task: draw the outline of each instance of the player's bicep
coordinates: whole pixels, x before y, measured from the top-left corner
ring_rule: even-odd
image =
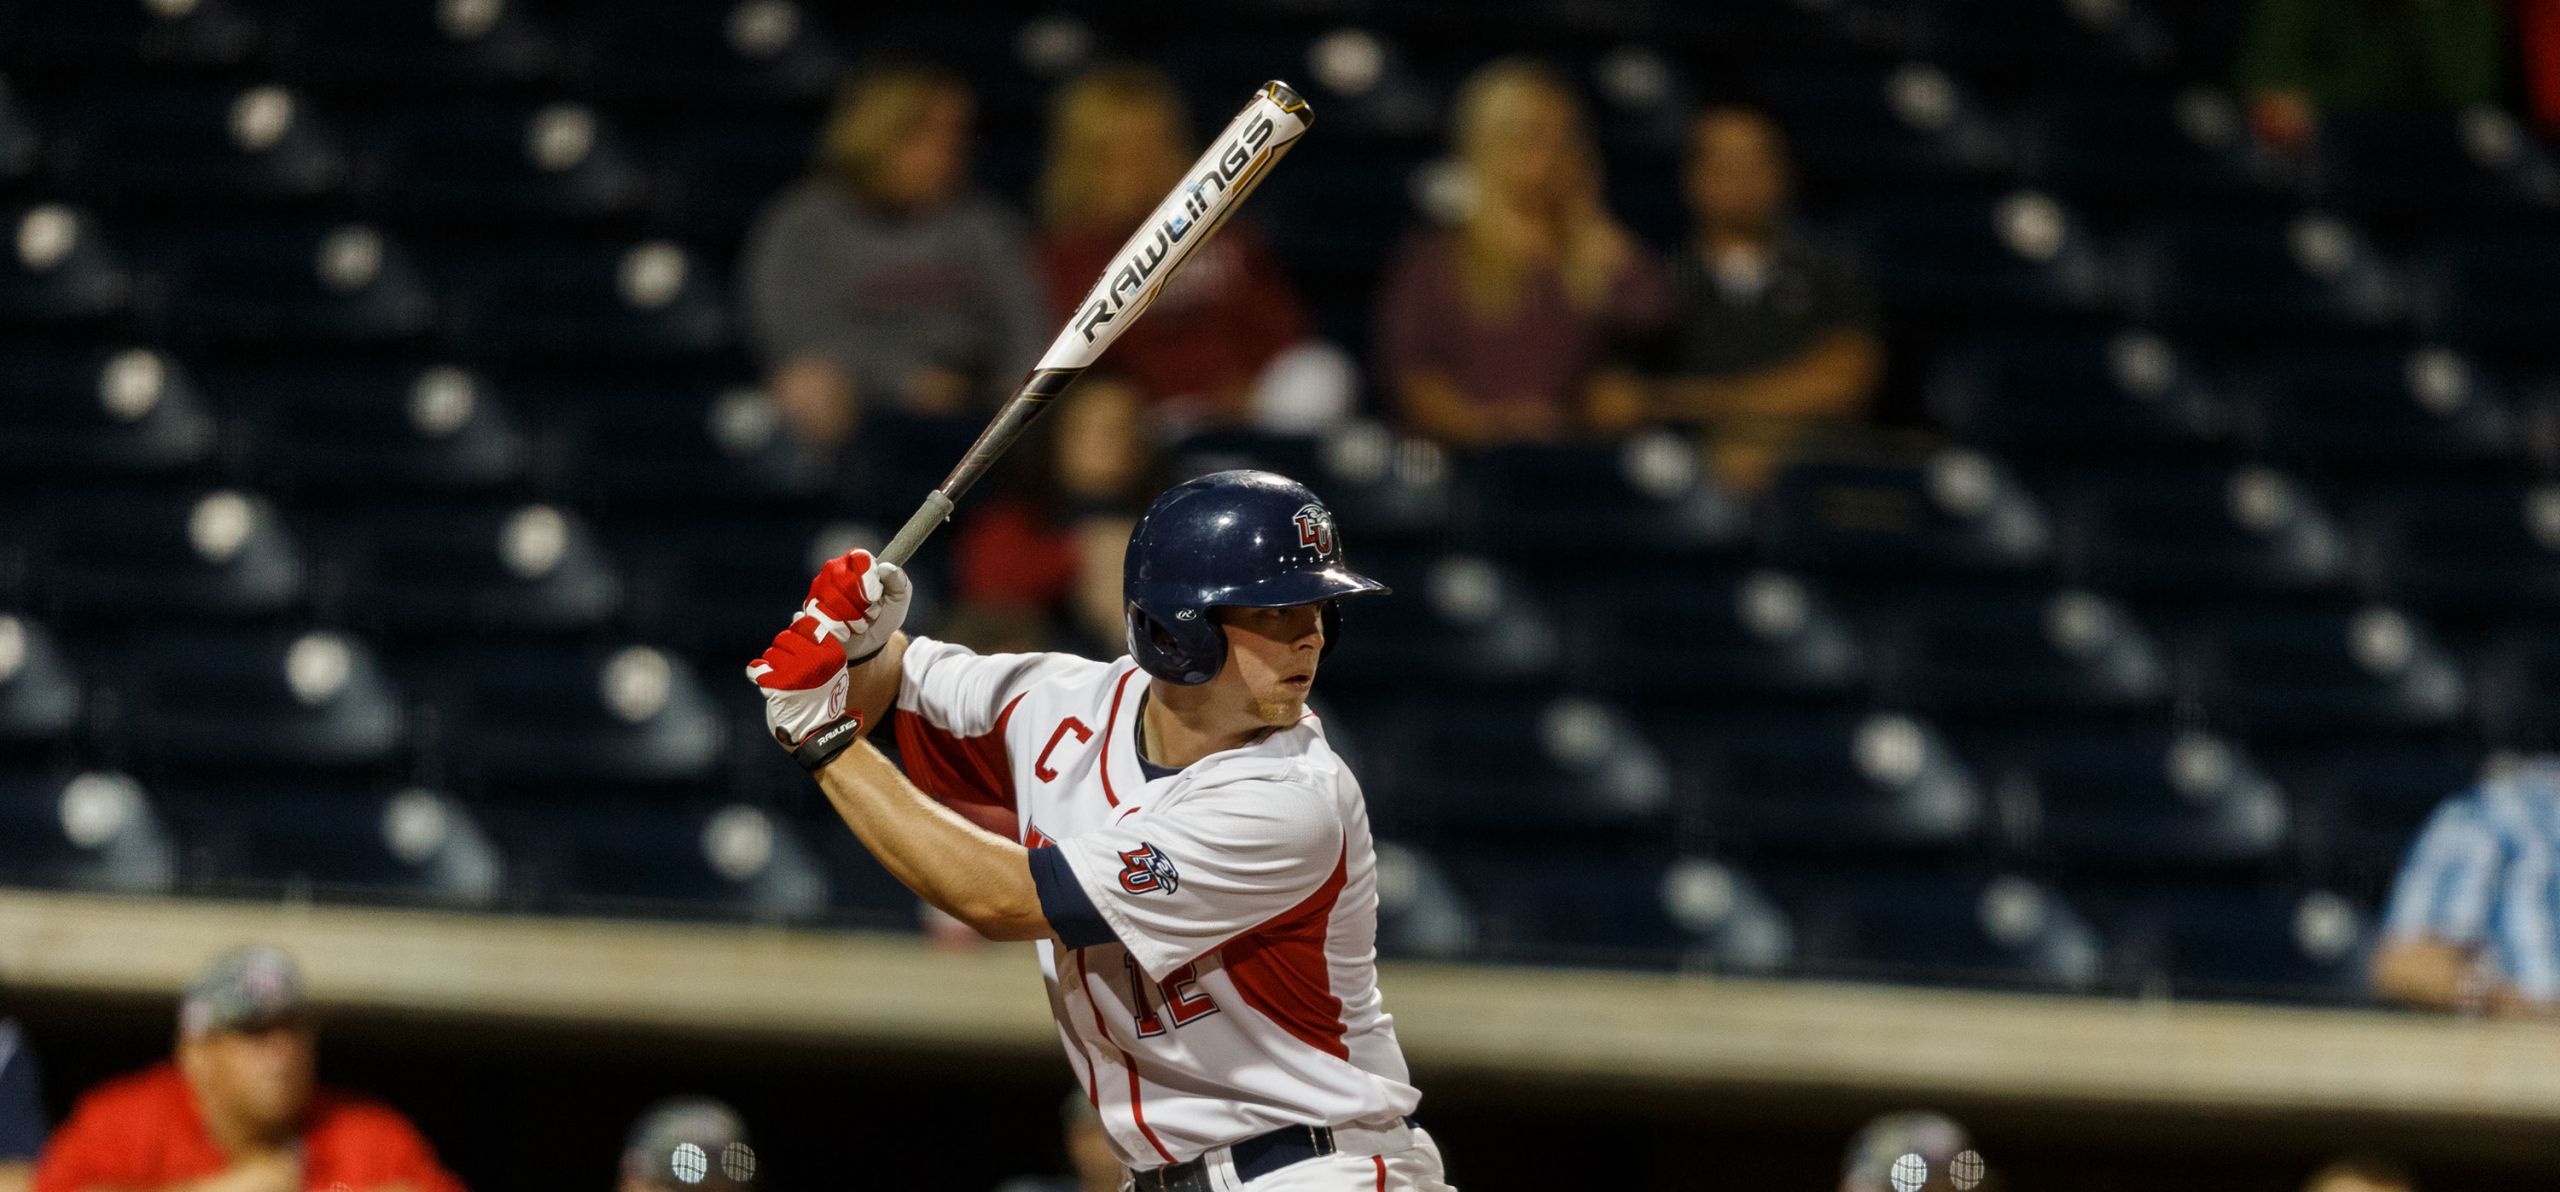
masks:
[[[1290,786],[1255,784],[1195,794],[1167,815],[1137,815],[1119,825],[1062,840],[1051,856],[1035,849],[1034,873],[1052,929],[1069,947],[1119,941],[1150,976],[1161,977],[1221,945],[1305,904],[1341,871],[1345,830],[1331,804],[1311,791]]]

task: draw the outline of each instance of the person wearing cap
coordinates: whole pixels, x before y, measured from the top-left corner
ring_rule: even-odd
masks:
[[[624,1148],[619,1192],[752,1192],[757,1186],[757,1159],[741,1117],[726,1103],[702,1096],[677,1096],[658,1101],[636,1120]]]
[[[298,968],[290,955],[271,947],[249,945],[217,957],[182,999],[174,1056],[147,1069],[111,1080],[83,1096],[47,1146],[35,1171],[36,1192],[464,1192],[412,1125],[387,1105],[314,1085],[314,1037]]]

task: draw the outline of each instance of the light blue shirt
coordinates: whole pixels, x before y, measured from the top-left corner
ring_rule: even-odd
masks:
[[[2385,929],[2393,940],[2425,939],[2474,949],[2482,974],[2534,1001],[2560,1002],[2560,859],[2560,759],[2525,765],[2449,799],[2435,812],[2408,853],[2396,879]]]

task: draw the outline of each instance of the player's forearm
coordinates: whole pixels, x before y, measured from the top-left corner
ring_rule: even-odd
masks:
[[[993,939],[1036,939],[1050,934],[1031,875],[1027,850],[1017,843],[984,831],[925,795],[867,741],[846,750],[816,774],[819,785],[848,827],[893,876],[930,904]]]

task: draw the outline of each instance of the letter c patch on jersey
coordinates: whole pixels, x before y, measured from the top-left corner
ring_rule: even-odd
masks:
[[[1172,861],[1153,845],[1142,841],[1139,848],[1119,852],[1125,866],[1119,876],[1120,885],[1132,895],[1160,891],[1171,895],[1179,889],[1179,875]]]

